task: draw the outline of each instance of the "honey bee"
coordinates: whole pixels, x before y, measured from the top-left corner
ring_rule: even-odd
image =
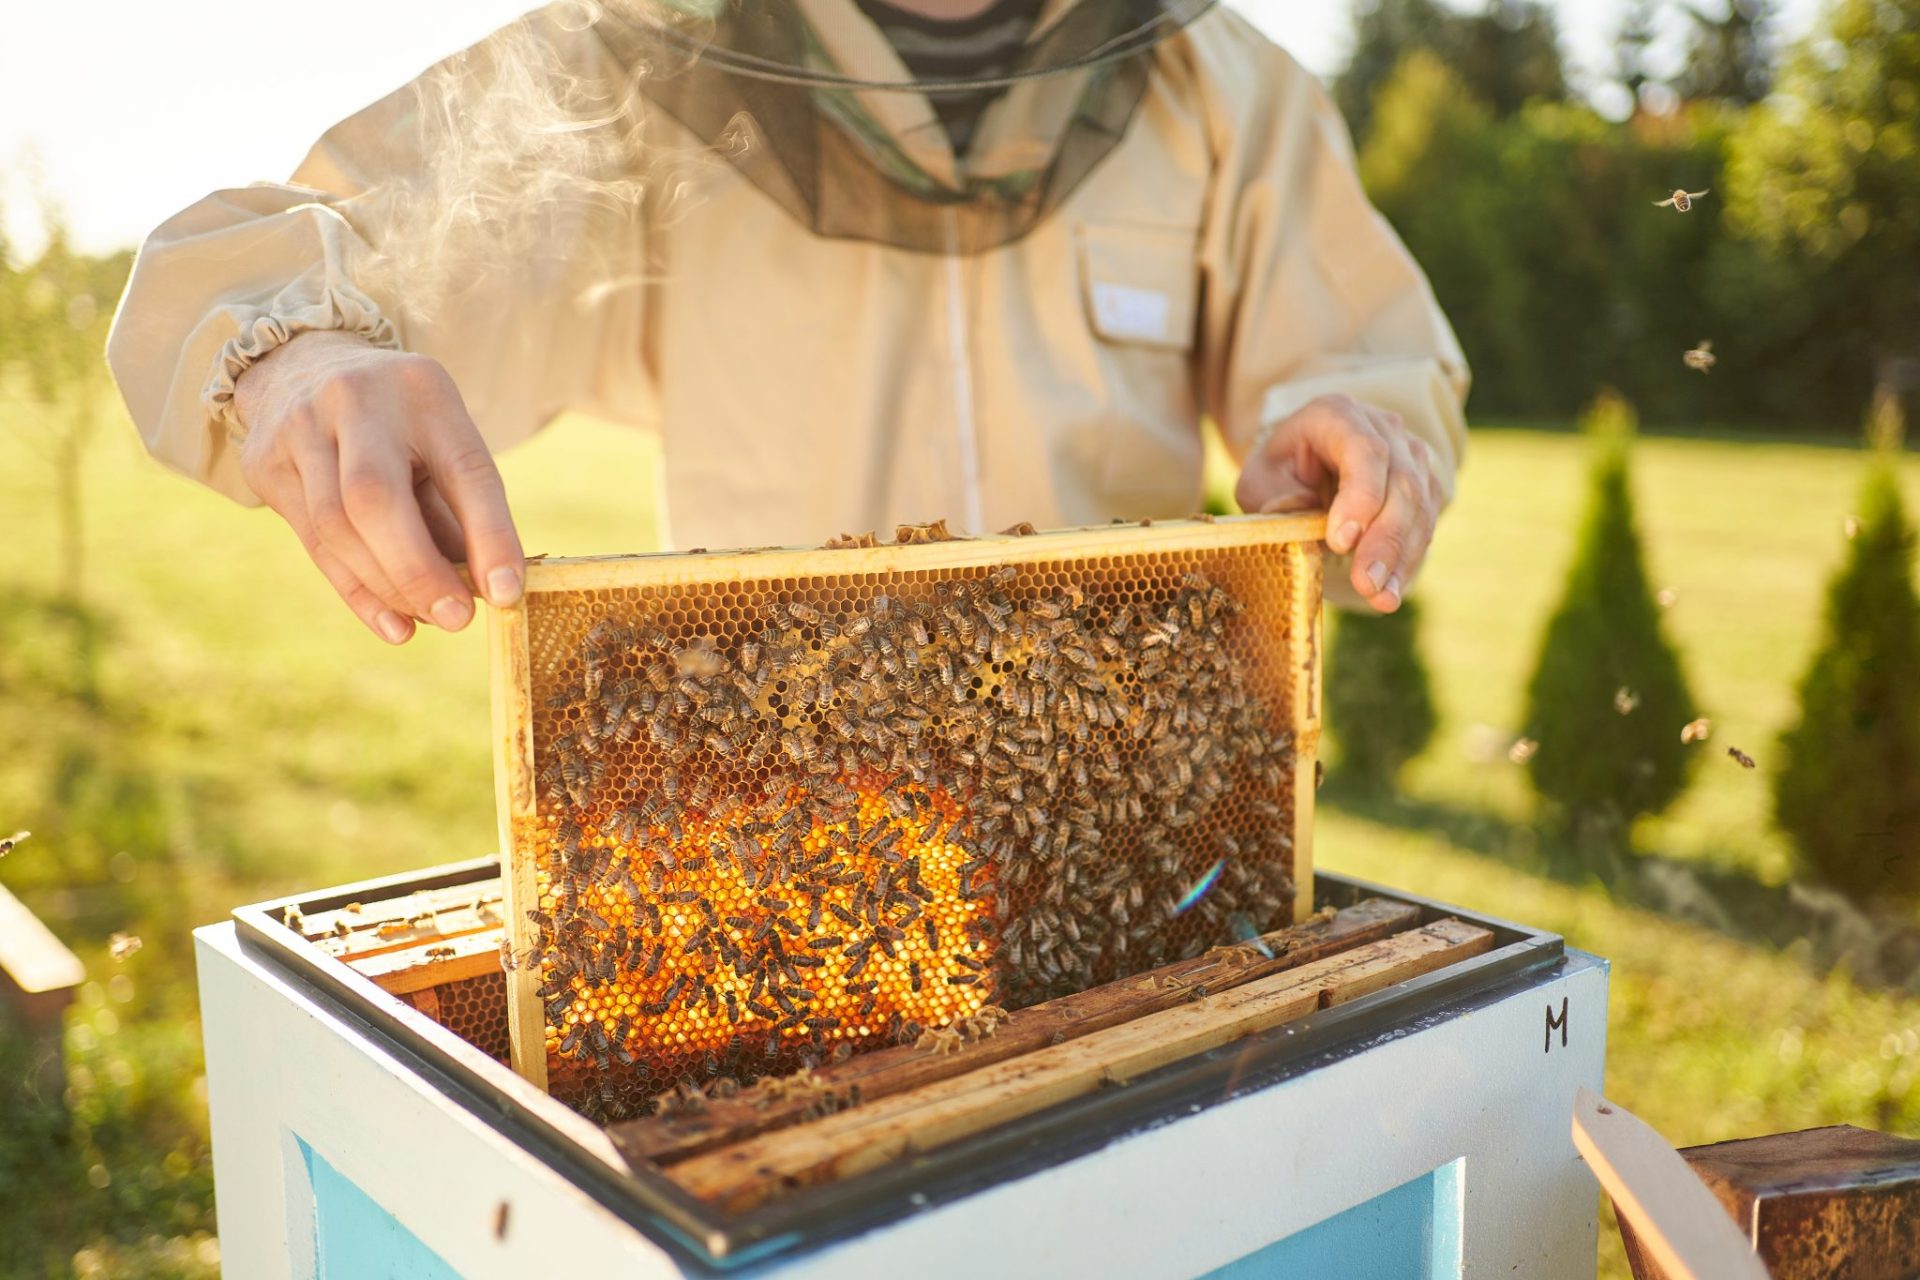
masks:
[[[1742,768],[1750,770],[1757,768],[1755,759],[1738,748],[1730,745],[1727,750],[1728,756],[1737,762]]]
[[[436,946],[425,949],[424,956],[429,959],[439,959],[450,958],[456,954],[456,949],[450,946]]]
[[[1694,201],[1708,194],[1710,189],[1704,189],[1699,192],[1689,192],[1682,189],[1675,189],[1667,199],[1655,202],[1655,207],[1672,207],[1678,212],[1684,213],[1690,211]]]
[[[1613,699],[1613,706],[1617,713],[1624,716],[1632,713],[1639,704],[1640,698],[1638,694],[1627,687],[1623,686],[1616,690]]]
[[[496,1241],[504,1242],[507,1238],[510,1222],[510,1203],[505,1200],[501,1200],[496,1207],[493,1220],[493,1230]]]
[[[1515,764],[1523,764],[1530,760],[1537,751],[1539,745],[1537,741],[1524,737],[1519,737],[1511,745],[1507,753],[1509,761]]]
[[[1681,741],[1685,744],[1707,741],[1711,733],[1711,721],[1706,718],[1698,718],[1683,726],[1681,733]]]
[[[1696,347],[1683,353],[1683,362],[1687,368],[1704,374],[1710,372],[1717,360],[1711,349],[1712,345],[1711,341],[1702,339]]]
[[[674,665],[681,677],[697,679],[709,678],[719,674],[725,669],[725,660],[710,648],[703,646],[689,646],[676,650],[673,654]]]
[[[110,956],[116,962],[123,962],[142,949],[143,941],[139,936],[117,931],[110,938]]]
[[[286,927],[296,932],[304,933],[304,917],[298,906],[288,905],[283,912],[283,921]]]

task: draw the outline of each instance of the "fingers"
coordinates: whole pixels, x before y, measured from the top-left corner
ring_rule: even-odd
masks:
[[[393,645],[403,644],[415,633],[413,621],[392,609],[381,597],[367,587],[342,560],[330,551],[316,531],[308,511],[304,490],[298,476],[289,468],[282,469],[270,483],[255,483],[255,488],[267,505],[285,519],[317,568],[350,609],[377,636]]]
[[[1430,458],[1425,460],[1409,437],[1397,435],[1392,438],[1386,503],[1354,549],[1350,580],[1356,591],[1381,613],[1397,609],[1424,560],[1439,512]]]
[[[480,435],[462,409],[462,419],[433,434],[423,449],[423,460],[438,492],[443,495],[464,536],[464,553],[473,582],[497,608],[516,604],[521,597],[524,574],[523,550],[512,521],[500,475]]]
[[[1376,420],[1365,407],[1347,396],[1320,396],[1296,414],[1296,432],[1302,447],[1335,473],[1338,481],[1328,514],[1328,546],[1340,555],[1353,550],[1387,503],[1392,449],[1380,426],[1386,419]]]
[[[298,478],[300,489],[298,509],[280,511],[297,533],[310,529],[313,542],[403,621],[413,612],[405,597],[392,585],[346,513],[340,492],[338,452],[332,439],[312,430],[287,432],[282,448]]]
[[[387,434],[354,432],[344,436],[340,443],[340,492],[343,509],[385,576],[395,587],[413,613],[449,631],[461,630],[473,617],[473,597],[434,542],[415,494],[410,460]]]

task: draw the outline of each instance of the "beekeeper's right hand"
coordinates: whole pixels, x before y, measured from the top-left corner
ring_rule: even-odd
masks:
[[[522,594],[525,562],[497,468],[447,371],[431,358],[375,347],[356,335],[318,330],[296,336],[249,368],[236,383],[234,408],[247,433],[240,457],[244,478],[263,501],[287,521],[315,564],[361,621],[389,643],[402,644],[413,635],[415,618],[457,632],[474,617],[474,598],[452,563],[464,559],[475,583],[495,606],[514,605]]]

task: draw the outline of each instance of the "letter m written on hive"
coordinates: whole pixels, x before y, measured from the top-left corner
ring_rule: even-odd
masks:
[[[1550,1052],[1553,1047],[1554,1031],[1559,1030],[1559,1042],[1562,1049],[1568,1046],[1568,997],[1564,996],[1557,1012],[1550,1003],[1546,1008],[1545,1023],[1545,1040],[1543,1052]]]

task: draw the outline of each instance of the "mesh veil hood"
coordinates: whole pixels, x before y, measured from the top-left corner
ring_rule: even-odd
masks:
[[[1017,55],[990,76],[918,81],[853,0],[610,0],[596,24],[607,46],[636,76],[636,87],[649,102],[678,120],[810,231],[825,237],[859,239],[925,252],[976,253],[1017,240],[1055,209],[1119,142],[1146,89],[1154,46],[1210,9],[1216,0],[1049,0]],[[968,151],[956,155],[932,105],[938,94],[993,92]]]

